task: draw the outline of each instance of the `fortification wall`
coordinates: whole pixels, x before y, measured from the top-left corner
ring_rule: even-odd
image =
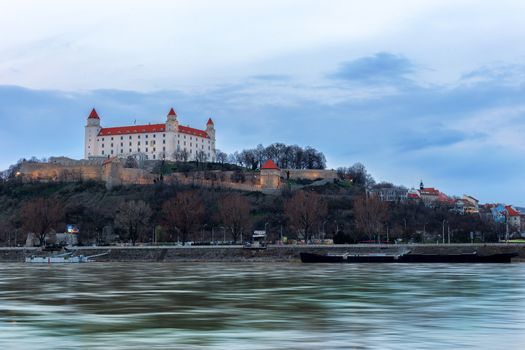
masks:
[[[286,179],[303,179],[310,180],[325,179],[329,179],[333,180],[337,179],[337,173],[335,170],[315,169],[283,169],[281,172],[281,176]]]
[[[68,182],[73,181],[78,181],[93,180],[98,181],[102,180],[102,168],[98,165],[79,165],[65,166],[58,163],[23,163],[21,166],[20,171],[23,181],[39,181],[43,182],[62,181]]]

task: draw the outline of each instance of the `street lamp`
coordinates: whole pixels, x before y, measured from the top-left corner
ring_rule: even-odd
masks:
[[[445,244],[445,224],[447,221],[445,218],[442,222],[442,243]]]

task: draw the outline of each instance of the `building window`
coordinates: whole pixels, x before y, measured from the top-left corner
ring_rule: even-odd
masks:
[[[114,147],[113,143],[111,143],[111,147]]]
[[[115,151],[111,150],[111,154],[114,154],[114,152]]]
[[[120,146],[121,147],[123,147],[123,143],[121,141]]]
[[[167,136],[165,135],[167,134],[163,134],[163,137]]]
[[[132,138],[131,134],[129,137],[130,141]]]
[[[137,152],[140,152],[140,147],[138,147]]]
[[[164,139],[163,142],[164,145],[166,143]]]
[[[145,151],[146,152],[148,152],[148,148],[146,146]]]
[[[154,160],[156,158],[154,154],[153,157]]]
[[[102,144],[102,148],[104,148],[104,144]]]
[[[148,145],[148,141],[145,141],[145,145]]]
[[[138,143],[139,147],[141,143],[139,140]]]
[[[113,137],[111,137],[111,141],[113,141]]]
[[[147,135],[146,133],[145,138],[148,138],[148,134]]]
[[[153,134],[153,138],[156,138],[156,134]]]
[[[132,149],[130,147],[129,152],[130,153],[132,153]]]
[[[165,151],[165,147],[163,147],[163,151]]]
[[[123,153],[123,149],[121,149],[120,151],[121,155]]]
[[[138,139],[142,138],[140,137],[142,136],[138,135]]]
[[[103,136],[102,141],[104,141],[104,137]]]
[[[102,155],[104,155],[104,150],[102,150]]]
[[[121,135],[120,140],[123,140],[123,136],[122,137]]]

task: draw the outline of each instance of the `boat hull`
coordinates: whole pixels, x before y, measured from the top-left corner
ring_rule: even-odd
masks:
[[[486,255],[478,255],[477,253],[457,254],[419,254],[391,255],[326,255],[302,252],[300,255],[302,263],[510,263],[514,257],[518,257],[518,253],[505,253]]]

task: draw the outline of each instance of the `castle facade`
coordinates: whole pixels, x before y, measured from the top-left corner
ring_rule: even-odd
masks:
[[[85,127],[85,137],[84,158],[88,159],[117,157],[124,158],[131,156],[137,158],[153,160],[164,160],[189,161],[193,160],[214,162],[216,158],[215,137],[215,130],[213,120],[209,119],[204,130],[194,128],[187,126],[179,125],[176,113],[172,107],[169,112],[165,123],[114,127],[102,127],[99,116],[94,107],[87,119],[87,123]]]

